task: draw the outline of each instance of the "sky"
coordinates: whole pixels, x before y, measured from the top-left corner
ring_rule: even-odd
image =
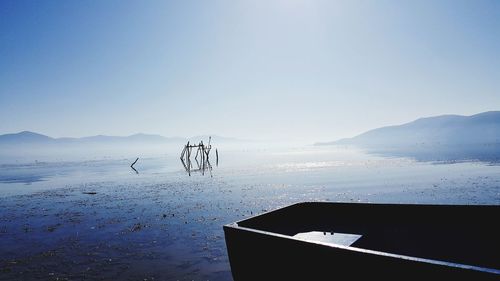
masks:
[[[128,135],[141,132],[173,136],[189,136],[211,134],[248,139],[272,140],[327,141],[352,136],[377,127],[404,123],[422,117],[446,114],[469,115],[485,111],[500,110],[500,1],[469,0],[361,1],[262,0],[250,1],[131,1],[119,0],[49,1],[1,0],[0,5],[0,134],[29,130],[56,137],[77,137],[101,134],[110,135]]]

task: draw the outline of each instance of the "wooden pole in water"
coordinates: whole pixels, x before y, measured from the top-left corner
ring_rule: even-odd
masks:
[[[139,159],[140,158],[136,158],[136,159],[130,166],[132,169],[133,167]]]
[[[188,141],[183,150],[181,154],[181,159],[183,159],[186,154],[188,151],[187,152],[189,145],[189,141]]]
[[[186,146],[185,146],[181,153],[180,159],[183,159],[186,149]]]
[[[209,159],[210,146],[207,146],[205,152],[207,160]]]
[[[197,158],[200,150],[199,147],[198,147],[195,157],[196,160]]]
[[[203,149],[203,141],[200,141],[199,146],[199,147],[201,150],[202,151],[203,151],[204,147]],[[201,158],[202,166],[204,161],[204,156],[202,152],[201,151]]]
[[[180,158],[182,160],[183,164],[190,175],[193,165],[190,158],[192,153],[192,149],[196,148],[196,152],[195,159],[198,165],[198,169],[202,171],[202,174],[204,174],[205,169],[209,169],[211,174],[212,165],[211,167],[209,160],[209,155],[212,147],[211,144],[211,137],[210,135],[209,140],[207,145],[204,144],[202,139],[198,144],[191,145],[189,140],[187,143],[181,153]],[[216,165],[218,165],[218,151],[216,148]],[[200,163],[198,164],[198,155],[200,158]],[[138,158],[132,165],[137,162]]]

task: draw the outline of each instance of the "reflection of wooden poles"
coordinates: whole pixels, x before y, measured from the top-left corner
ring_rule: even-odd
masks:
[[[189,146],[189,142],[188,140],[187,144],[182,151],[181,154],[180,158],[183,159],[186,152]]]
[[[189,176],[191,176],[190,169],[191,171],[190,166],[189,162],[187,166],[183,158],[181,158],[181,161],[186,171],[188,172]]]
[[[207,159],[200,163],[197,159],[195,159],[196,163],[196,166],[194,166],[190,159],[181,159],[181,162],[189,176],[191,176],[191,172],[201,172],[203,176],[204,175],[206,170],[210,171],[210,176],[213,177],[212,172],[212,167],[210,163]]]
[[[200,147],[199,146],[196,152],[195,158],[196,160],[198,156],[200,151]]]

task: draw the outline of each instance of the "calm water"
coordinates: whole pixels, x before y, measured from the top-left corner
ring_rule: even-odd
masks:
[[[91,160],[60,159],[56,161],[4,160],[0,166],[0,280],[29,279],[65,280],[72,279],[107,280],[112,278],[138,280],[232,280],[225,247],[222,225],[296,202],[307,201],[378,202],[486,204],[500,204],[500,167],[494,157],[484,161],[476,161],[471,157],[440,158],[417,161],[403,155],[369,154],[357,149],[337,147],[303,147],[272,149],[225,150],[220,147],[218,166],[214,158],[204,171],[197,171],[196,162],[188,174],[175,151],[164,153],[158,157],[142,157],[132,170],[129,166],[136,157],[96,157]]]

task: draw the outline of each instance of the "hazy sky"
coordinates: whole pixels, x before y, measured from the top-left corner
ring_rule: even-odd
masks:
[[[353,135],[372,128],[411,121],[419,117],[453,113],[468,115],[484,111],[500,109],[500,1],[416,1],[303,1],[293,0],[271,1],[101,1],[41,1],[1,0],[0,5],[0,133],[30,130],[54,136],[125,135],[140,132],[182,136],[213,134],[253,139],[289,139],[312,141],[332,140]]]

